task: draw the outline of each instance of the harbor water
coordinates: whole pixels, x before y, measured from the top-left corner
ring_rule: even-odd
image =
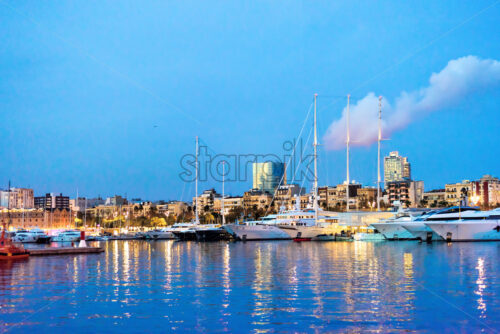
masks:
[[[35,257],[25,261],[0,263],[0,331],[17,332],[87,333],[92,332],[126,333],[149,332],[289,332],[398,332],[405,331],[444,332],[494,332],[500,328],[500,243],[492,242],[463,243],[373,242],[215,242],[211,243],[131,240],[102,242],[105,252],[100,254]]]

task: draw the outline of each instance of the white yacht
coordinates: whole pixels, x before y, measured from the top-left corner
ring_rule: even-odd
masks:
[[[46,234],[40,229],[36,228],[29,231],[18,231],[12,239],[14,242],[31,243],[47,243],[50,241],[50,237]]]
[[[176,228],[175,224],[171,226],[173,227],[160,228],[145,232],[144,237],[145,239],[154,240],[177,239],[172,231]]]
[[[409,231],[414,237],[423,241],[435,241],[444,240],[441,236],[434,232],[425,224],[426,221],[431,220],[433,221],[438,220],[448,219],[451,217],[457,217],[462,213],[466,215],[473,212],[479,211],[479,209],[474,207],[459,207],[458,206],[437,210],[431,211],[417,217],[413,220],[409,222],[402,224],[403,228]]]
[[[453,213],[438,216],[433,214],[425,221],[425,225],[444,239],[448,241],[496,241],[500,240],[500,208],[488,211],[475,211],[471,210],[465,211],[460,210]]]
[[[55,242],[75,242],[80,240],[81,232],[78,230],[68,230],[60,232],[57,236],[52,237],[52,241]]]
[[[202,224],[194,222],[189,223],[181,223],[173,225],[179,225],[174,228],[170,231],[175,235],[175,237],[182,241],[197,240],[197,230],[218,228],[221,226],[217,224]]]
[[[417,239],[413,234],[403,227],[403,224],[409,223],[417,218],[410,213],[406,211],[399,211],[394,217],[377,223],[372,223],[370,226],[374,227],[377,231],[381,233],[387,240],[408,240]]]
[[[296,210],[285,212],[277,215],[276,219],[278,228],[288,234],[289,238],[294,239],[311,240],[323,236],[334,236],[341,233],[344,227],[339,226],[339,220],[337,215],[333,213],[329,213],[321,211],[316,220],[315,211],[311,209],[301,210],[296,209]]]
[[[276,215],[272,214],[264,217],[260,220],[256,221],[249,221],[232,224],[227,224],[222,227],[236,239],[243,240],[286,240],[291,238],[288,234],[277,227]]]

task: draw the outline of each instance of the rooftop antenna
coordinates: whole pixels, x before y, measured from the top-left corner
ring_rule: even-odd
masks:
[[[318,187],[317,164],[317,148],[318,144],[317,139],[317,95],[319,94],[314,94],[314,145],[313,143],[314,149],[314,186],[313,184],[314,189],[313,194],[314,197],[313,206],[315,213],[315,223],[317,226],[318,218]]]
[[[381,181],[380,168],[381,156],[380,158],[381,148],[382,133],[381,124],[381,106],[382,96],[379,96],[379,103],[378,124],[378,149],[377,170],[377,211],[380,211],[380,185]]]
[[[222,167],[223,171],[222,176],[222,195],[221,206],[222,224],[225,225],[225,218],[224,201],[224,183],[225,165],[225,161],[222,161]]]
[[[349,186],[350,182],[349,167],[349,156],[350,134],[350,127],[349,123],[350,119],[350,113],[349,109],[350,105],[350,96],[348,93],[347,98],[346,120],[347,124],[346,125],[346,212],[350,211],[349,210]]]
[[[195,156],[196,154],[195,163],[196,170],[195,189],[195,223],[198,224],[199,224],[199,217],[198,198],[198,156],[199,152],[198,143],[198,136],[196,136],[196,151]]]

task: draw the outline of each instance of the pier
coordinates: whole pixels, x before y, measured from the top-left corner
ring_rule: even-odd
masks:
[[[104,252],[104,249],[100,247],[66,247],[62,248],[58,247],[51,247],[53,248],[37,249],[30,249],[30,256],[40,256],[57,255],[82,254],[99,253]]]

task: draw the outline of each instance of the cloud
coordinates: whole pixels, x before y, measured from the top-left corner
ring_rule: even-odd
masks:
[[[411,123],[433,112],[455,105],[467,96],[473,93],[500,84],[500,62],[492,59],[481,59],[475,56],[467,56],[461,58],[450,60],[444,69],[431,75],[428,86],[412,92],[402,92],[395,100],[394,106],[385,98],[383,98],[382,109],[382,130],[384,139],[390,137],[392,133],[405,128]],[[374,93],[370,93],[350,106],[350,136],[352,145],[367,146],[376,141],[378,136],[378,98]],[[344,108],[341,119],[332,122],[323,138],[326,149],[331,150],[341,149],[345,147],[346,137],[346,108]]]

